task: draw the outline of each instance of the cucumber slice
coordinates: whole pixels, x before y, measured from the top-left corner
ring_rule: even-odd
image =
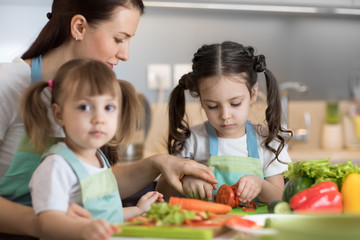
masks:
[[[289,203],[285,201],[276,200],[271,202],[270,203],[268,206],[268,211],[269,213],[282,214],[289,214],[291,213],[291,209]]]

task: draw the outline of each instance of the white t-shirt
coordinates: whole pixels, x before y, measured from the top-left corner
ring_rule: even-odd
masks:
[[[45,158],[35,171],[29,183],[29,188],[31,193],[33,208],[36,214],[49,210],[63,211],[66,212],[68,208],[69,203],[72,202],[82,205],[81,190],[79,181],[74,171],[65,159],[59,155],[53,154]],[[106,170],[108,168],[103,158],[99,156],[103,163],[104,167],[100,168],[91,165],[81,160],[80,161],[90,175]],[[57,143],[66,146],[64,142]]]
[[[207,131],[204,123],[191,127],[191,135],[189,139],[187,139],[184,149],[178,156],[191,159],[203,164],[207,164],[207,162],[210,156],[209,151],[209,141]],[[264,177],[267,177],[282,173],[288,169],[288,165],[275,160],[268,166],[269,162],[275,157],[274,153],[273,153],[266,149],[262,143],[264,139],[257,133],[258,152],[259,152],[260,161],[263,167]],[[218,155],[221,156],[225,155],[234,156],[239,156],[248,157],[248,152],[246,138],[247,140],[246,134],[239,138],[222,138],[218,137]],[[287,146],[281,152],[278,157],[281,161],[286,163],[291,162],[290,156],[287,151]],[[273,140],[270,145],[276,149],[279,143]],[[264,128],[264,125],[260,125],[255,128]]]
[[[0,180],[8,169],[14,157],[21,137],[25,130],[20,111],[20,100],[25,89],[31,85],[31,69],[29,65],[20,58],[15,58],[12,63],[1,63],[0,66],[0,138],[2,142],[0,145]],[[48,117],[51,123],[54,132],[49,136],[64,138],[65,134],[62,128],[55,123],[51,108],[51,92],[46,88],[43,92],[42,97],[48,109]]]
[[[10,165],[16,151],[20,138],[24,131],[23,123],[19,109],[20,99],[24,89],[29,86],[31,81],[30,76],[30,66],[20,58],[15,58],[12,63],[0,63],[0,139],[2,142],[0,145],[0,179],[5,174]]]

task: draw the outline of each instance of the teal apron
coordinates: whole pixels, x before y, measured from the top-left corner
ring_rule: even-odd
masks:
[[[23,133],[19,143],[18,147],[11,164],[8,170],[5,175],[1,178],[0,183],[0,195],[12,201],[25,205],[32,206],[30,192],[28,185],[30,181],[31,177],[33,173],[40,163],[41,153],[36,152],[29,140],[26,134],[27,133]],[[42,65],[41,56],[32,59],[31,70],[31,82],[33,83],[42,80]],[[46,147],[48,147],[63,139],[59,138],[49,137],[46,142]]]
[[[224,184],[231,185],[235,184],[242,176],[249,175],[255,175],[264,178],[263,172],[263,168],[259,158],[258,148],[255,130],[249,121],[246,122],[246,133],[248,153],[249,157],[233,156],[218,156],[218,139],[216,129],[207,121],[205,124],[207,133],[209,138],[209,143],[210,157],[208,161],[208,165],[212,170],[218,182],[217,186],[219,187]],[[214,190],[214,196],[217,192],[217,190]]]
[[[108,169],[92,175],[89,175],[87,171],[77,157],[71,150],[64,146],[57,144],[51,147],[42,157],[44,158],[49,155],[54,154],[61,155],[68,163],[72,168],[79,180],[80,184],[83,205],[91,214],[94,219],[103,219],[111,223],[119,223],[123,222],[122,202],[121,201],[120,195],[115,177],[111,169],[109,162],[99,149],[98,152],[106,162]]]

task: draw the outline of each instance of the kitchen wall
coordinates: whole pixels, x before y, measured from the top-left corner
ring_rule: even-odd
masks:
[[[142,18],[136,35],[131,42],[130,51],[130,60],[117,66],[115,70],[119,78],[128,80],[153,103],[157,101],[158,90],[147,89],[147,65],[151,63],[166,63],[170,64],[185,63],[190,63],[194,52],[203,44],[231,40],[254,46],[258,53],[264,54],[267,59],[268,66],[278,78],[279,82],[292,81],[300,81],[309,86],[309,90],[305,95],[293,94],[289,97],[293,100],[305,100],[346,99],[350,96],[347,84],[350,72],[354,70],[360,71],[360,16],[271,13],[262,13],[226,10],[213,10],[160,8],[148,7]],[[0,0],[0,61],[9,61],[23,52],[47,21],[46,14],[51,8],[51,0],[8,1]],[[168,89],[164,94],[166,100],[169,93]]]

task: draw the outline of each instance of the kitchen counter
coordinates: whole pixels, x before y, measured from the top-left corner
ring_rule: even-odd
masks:
[[[352,160],[352,162],[358,164],[360,167],[360,150],[345,150],[347,149],[339,150],[328,150],[313,148],[301,149],[297,149],[293,148],[295,149],[289,149],[289,154],[293,162],[300,161],[314,160],[326,158],[330,158],[330,162],[334,163],[340,163],[345,162],[349,160]]]

